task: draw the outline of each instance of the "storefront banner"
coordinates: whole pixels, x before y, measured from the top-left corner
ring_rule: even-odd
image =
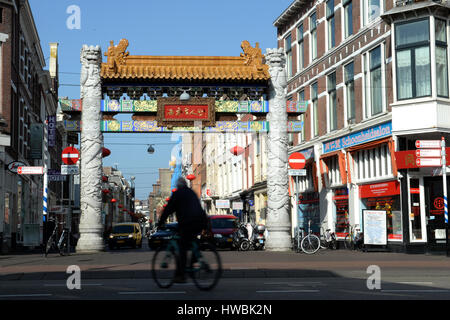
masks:
[[[395,152],[395,156],[397,167],[397,169],[406,169],[419,168],[419,166],[417,166],[416,161],[417,157],[416,150],[407,150],[405,151],[399,151]],[[446,147],[446,159],[450,159],[450,147]]]
[[[328,142],[323,143],[323,154],[335,151],[357,145],[365,143],[385,137],[392,136],[392,122],[387,123],[383,124],[363,130],[354,133]]]
[[[364,245],[387,245],[387,232],[386,215],[386,211],[382,210],[363,210],[363,215]]]
[[[375,184],[363,185],[360,186],[360,198],[385,197],[384,196],[400,195],[400,184],[396,181],[392,181],[390,182],[379,183]]]

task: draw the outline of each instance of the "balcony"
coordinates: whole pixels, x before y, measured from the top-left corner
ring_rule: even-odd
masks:
[[[422,132],[427,132],[438,131],[444,129],[450,129],[450,101],[437,99],[424,99],[422,100],[414,100],[414,102],[405,103],[405,102],[393,104],[392,107],[392,131],[396,134],[410,134]]]

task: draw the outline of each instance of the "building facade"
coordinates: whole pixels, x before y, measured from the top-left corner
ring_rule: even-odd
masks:
[[[288,88],[288,99],[309,101],[307,113],[299,117],[304,121],[304,132],[292,136],[290,152],[300,152],[305,156],[307,175],[300,179],[298,206],[293,199],[293,226],[305,226],[310,219],[313,223],[313,231],[320,232],[320,228],[331,228],[341,240],[349,233],[349,226],[363,228],[363,209],[386,210],[388,247],[393,250],[420,251],[442,249],[445,242],[445,227],[442,208],[439,201],[442,196],[442,176],[432,168],[419,168],[411,157],[415,150],[414,142],[418,139],[448,139],[450,124],[448,120],[449,107],[448,78],[449,4],[445,1],[342,0],[314,1],[299,0],[294,2],[273,22],[277,30],[278,46],[284,48],[287,60]]]

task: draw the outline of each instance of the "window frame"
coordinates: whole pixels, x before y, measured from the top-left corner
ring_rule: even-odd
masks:
[[[312,123],[311,130],[311,137],[316,137],[319,135],[318,124],[318,83],[317,81],[310,85],[312,107],[311,105],[312,116],[311,119]],[[312,95],[314,91],[315,95]]]
[[[297,28],[297,67],[298,71],[299,71],[303,70],[305,66],[304,51],[304,27],[302,22]],[[300,31],[301,28],[301,33]]]
[[[328,51],[336,46],[335,31],[336,30],[335,25],[335,19],[334,6],[335,8],[334,0],[329,0],[327,1],[326,2],[326,10],[327,30],[327,44],[326,42]],[[331,1],[332,3],[332,7],[328,6]],[[330,32],[330,27],[332,24],[332,32]],[[330,43],[331,38],[332,39],[332,43]]]
[[[317,13],[315,12],[309,16],[310,32],[311,41],[310,42],[310,51],[311,61],[317,59]]]
[[[290,34],[286,36],[287,37],[283,40],[285,41],[285,45],[286,63],[287,75],[289,78],[293,76],[294,74],[292,59],[292,35]],[[288,44],[288,42],[289,43],[289,47]],[[289,38],[289,42],[288,41]]]
[[[441,18],[435,17],[434,18],[434,22],[435,44],[435,49],[439,48],[444,49],[445,49],[446,69],[444,74],[446,78],[446,89],[447,93],[448,94],[444,95],[439,94],[438,80],[437,69],[437,58],[436,51],[438,50],[435,50],[435,55],[434,60],[435,58],[436,78],[436,96],[442,98],[449,98],[449,79],[448,72],[449,68],[448,63],[448,34],[447,29],[448,27],[447,20]],[[442,41],[437,39],[436,34],[436,21],[440,21],[444,23],[445,27],[444,28],[444,36],[445,42]],[[432,58],[430,58],[430,66],[432,62]]]
[[[431,71],[432,58],[431,49],[431,20],[429,16],[425,18],[413,19],[396,23],[394,27],[395,41],[393,45],[395,52],[395,59],[396,63],[395,67],[396,77],[396,97],[397,101],[403,101],[428,97],[430,97],[433,95],[432,84],[433,81]],[[417,96],[416,69],[415,50],[421,48],[428,47],[429,60],[430,84],[430,94],[428,95]],[[428,27],[428,40],[424,40],[410,44],[405,44],[397,45],[398,35],[398,26],[414,23],[420,21],[428,21],[427,25]],[[412,93],[411,97],[399,98],[399,76],[398,61],[397,57],[399,52],[403,52],[406,51],[410,51],[411,65],[410,64],[411,71],[411,75]]]
[[[356,111],[355,90],[355,82],[354,65],[354,61],[352,61],[343,66],[344,74],[344,84],[345,90],[344,92],[346,119],[347,124],[349,120],[355,120],[356,116]],[[349,117],[350,111],[349,113],[350,107],[349,103],[350,101],[348,93],[350,83],[351,85],[352,83],[353,99],[353,103],[351,107],[352,111],[352,117]],[[352,66],[352,72],[351,77],[347,77],[348,72],[348,68],[351,64]]]
[[[353,35],[353,7],[352,0],[344,0],[342,5],[344,13],[343,16],[344,17],[343,22],[344,31],[343,33],[344,37],[342,38],[346,39]],[[350,5],[351,9],[351,12],[350,19],[348,19],[348,14],[347,10]],[[349,20],[351,23],[351,30],[347,30],[350,29],[347,23]]]
[[[327,75],[327,98],[328,120],[329,118],[328,125],[328,132],[334,131],[338,129],[338,123],[337,119],[338,115],[337,110],[337,91],[336,87],[337,85],[336,70]],[[333,80],[329,80],[333,77],[334,77],[334,85],[331,85]]]
[[[303,127],[300,133],[299,134],[299,142],[301,142],[305,141],[305,132],[304,128],[305,122],[305,113],[304,113],[299,116],[299,120],[303,122]],[[305,101],[305,90],[303,89],[299,91],[297,95],[298,101]]]

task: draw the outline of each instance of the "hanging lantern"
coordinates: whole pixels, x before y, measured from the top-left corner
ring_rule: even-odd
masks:
[[[239,146],[234,146],[234,147],[230,149],[230,152],[234,155],[236,156],[242,154],[244,152],[244,148],[243,148]]]
[[[102,156],[103,158],[109,156],[111,153],[112,152],[108,149],[103,147],[102,150]]]
[[[168,196],[165,200],[165,201],[169,201],[170,199]]]
[[[118,201],[114,198],[112,198],[111,201],[111,203],[115,203]]]
[[[192,174],[188,174],[190,175],[186,176],[187,179],[191,181],[195,179],[196,177],[196,176]]]
[[[175,189],[174,187],[171,191],[173,192],[177,191],[176,187]]]
[[[168,204],[164,204],[163,207],[165,208],[167,205]]]
[[[103,188],[102,193],[107,194],[111,193],[110,192],[110,190],[108,189],[104,189]]]
[[[106,176],[102,176],[102,182],[108,182],[108,177]]]
[[[123,205],[121,204],[118,205],[119,208],[123,208]]]

